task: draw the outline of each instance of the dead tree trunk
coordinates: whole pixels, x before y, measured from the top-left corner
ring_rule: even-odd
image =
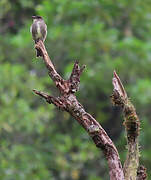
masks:
[[[80,104],[75,95],[75,93],[79,90],[80,80],[80,76],[85,67],[85,66],[80,67],[78,63],[79,62],[75,62],[70,78],[68,80],[64,80],[57,72],[49,57],[45,47],[42,41],[39,41],[34,47],[40,51],[41,51],[42,57],[46,66],[48,70],[48,73],[50,77],[53,81],[58,89],[60,93],[60,97],[55,97],[51,96],[46,93],[40,91],[34,90],[32,91],[38,95],[45,99],[49,104],[53,104],[63,111],[66,111],[72,115],[87,132],[89,134],[96,146],[98,148],[103,151],[108,163],[109,169],[110,180],[122,180],[127,179],[124,175],[126,170],[123,171],[123,170],[118,152],[114,144],[100,124],[88,113],[85,111],[84,107]],[[113,81],[114,89],[112,97],[114,104],[118,104],[116,102],[120,101],[123,97],[122,98],[123,94],[126,99],[127,99],[127,95],[115,72],[114,75],[114,79]],[[139,133],[139,121],[137,117],[136,116],[136,121],[135,126],[138,125],[137,130],[135,128],[135,137],[137,137]],[[136,167],[134,170],[135,178],[131,178],[133,179],[131,180],[136,179],[137,174],[136,176],[138,165],[138,163],[137,164],[136,162]],[[143,172],[141,168],[141,172],[140,174],[139,172],[139,177],[143,177],[145,173],[145,169]],[[138,146],[135,146],[134,151],[137,150],[138,153]],[[129,162],[127,163],[126,163],[125,167],[129,166]],[[123,104],[122,105],[122,107],[126,107]],[[137,162],[138,162],[138,154],[137,156]],[[122,103],[125,103],[125,102],[122,101]],[[131,173],[131,168],[130,171]]]

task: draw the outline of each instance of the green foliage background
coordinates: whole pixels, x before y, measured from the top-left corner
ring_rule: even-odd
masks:
[[[79,61],[81,65],[86,64],[87,68],[81,78],[81,83],[80,90],[77,94],[79,101],[83,104],[87,111],[93,115],[101,124],[115,143],[119,151],[122,162],[124,162],[126,150],[126,143],[122,118],[120,109],[113,107],[110,102],[110,96],[112,92],[112,75],[114,68],[121,78],[131,99],[135,106],[141,121],[141,133],[140,137],[141,163],[147,167],[149,178],[151,178],[149,174],[151,167],[151,113],[150,109],[151,105],[151,1],[147,0],[92,0],[27,0],[1,0],[0,3],[0,116],[0,179],[5,180],[45,180],[49,179],[54,180],[109,180],[107,164],[102,153],[95,146],[86,133],[78,123],[65,112],[61,112],[52,105],[49,105],[32,93],[32,89],[42,90],[49,93],[57,96],[58,93],[46,72],[46,68],[41,60],[35,58],[34,44],[29,31],[32,21],[31,16],[36,14],[43,16],[48,26],[48,33],[46,41],[46,46],[50,56],[54,63],[57,70],[63,77],[68,78],[70,74],[75,60]]]

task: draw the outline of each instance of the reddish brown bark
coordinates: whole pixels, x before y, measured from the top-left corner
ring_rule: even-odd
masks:
[[[43,92],[35,90],[33,90],[35,93],[45,99],[48,103],[53,104],[59,108],[60,109],[69,112],[79,123],[88,133],[89,134],[96,145],[96,147],[100,148],[103,152],[108,162],[110,179],[113,180],[124,180],[124,176],[123,171],[118,152],[112,141],[109,137],[105,131],[101,126],[90,114],[86,112],[84,108],[78,101],[75,95],[75,92],[79,90],[80,78],[80,76],[85,67],[84,65],[81,69],[80,67],[78,63],[79,62],[75,62],[70,78],[68,80],[64,80],[56,71],[49,57],[44,45],[42,41],[40,41],[36,44],[35,48],[41,51],[46,66],[49,72],[49,75],[54,82],[56,86],[60,92],[60,96],[58,97],[53,97]]]

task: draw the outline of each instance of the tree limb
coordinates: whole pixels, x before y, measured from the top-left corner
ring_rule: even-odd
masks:
[[[146,168],[145,167],[141,165],[138,169],[137,174],[137,179],[135,180],[145,180],[147,177]]]
[[[54,82],[56,86],[60,92],[60,97],[55,98],[43,92],[35,90],[33,90],[36,94],[41,96],[43,98],[49,103],[51,103],[58,107],[59,109],[64,110],[70,113],[83,127],[88,133],[89,134],[96,145],[96,147],[100,148],[103,152],[108,162],[109,168],[109,170],[110,180],[124,180],[124,176],[123,171],[118,152],[112,141],[109,137],[105,131],[101,126],[90,114],[85,111],[84,107],[80,104],[76,98],[75,93],[79,89],[80,77],[81,74],[85,67],[84,65],[81,69],[78,63],[79,62],[75,62],[70,78],[68,80],[64,80],[56,71],[49,57],[44,45],[42,41],[39,41],[34,47],[42,52],[42,56],[49,73],[49,75]]]
[[[140,121],[136,113],[136,111],[133,105],[128,97],[123,85],[120,79],[115,71],[114,70],[114,74],[112,82],[113,84],[114,90],[113,88],[112,100],[113,104],[118,106],[122,107],[124,115],[124,120],[125,118],[124,125],[126,130],[127,138],[127,145],[128,151],[126,160],[124,164],[124,174],[125,180],[136,180],[137,174],[137,172],[140,178],[141,174],[138,170],[139,164],[139,145],[138,138],[140,130]]]

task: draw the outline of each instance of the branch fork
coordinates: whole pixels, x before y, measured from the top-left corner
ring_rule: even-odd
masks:
[[[34,89],[33,92],[46,100],[49,104],[53,104],[61,110],[69,112],[89,134],[96,146],[102,150],[107,160],[109,166],[109,170],[110,180],[122,180],[126,179],[129,180],[127,175],[126,164],[124,167],[124,172],[123,170],[118,152],[114,144],[100,124],[88,113],[87,113],[82,105],[78,101],[75,94],[79,89],[80,83],[80,77],[82,73],[85,68],[85,66],[80,67],[78,62],[76,61],[69,79],[65,80],[58,74],[51,60],[48,55],[46,48],[42,41],[36,42],[35,48],[41,51],[42,56],[50,77],[53,81],[60,93],[60,97],[55,97],[51,96],[46,93]],[[135,111],[134,106],[130,102],[128,98],[125,90],[118,76],[114,70],[114,76],[112,81],[114,89],[113,88],[112,100],[113,104],[118,105],[122,107],[126,117],[132,120],[132,114],[134,114],[133,123],[128,124],[124,123],[127,128],[127,132],[133,129],[132,124],[135,126],[135,139],[136,141],[132,141],[132,145],[135,142],[135,154],[138,158],[138,153],[137,139],[139,132],[139,121]],[[135,174],[138,167],[138,163],[136,161],[136,165],[134,169]],[[142,168],[139,172],[139,175],[142,174]],[[130,157],[127,159],[130,160]],[[130,140],[133,138],[129,138]]]

